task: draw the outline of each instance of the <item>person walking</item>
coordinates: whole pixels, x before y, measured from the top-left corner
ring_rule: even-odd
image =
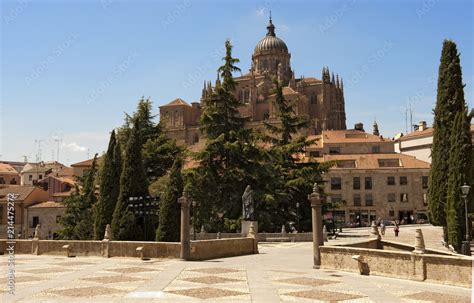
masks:
[[[395,234],[395,237],[398,237],[399,233],[399,226],[397,222],[395,222],[395,226],[394,230]]]
[[[384,221],[381,221],[380,225],[381,229],[381,234],[384,235],[385,235],[385,231],[386,227]]]

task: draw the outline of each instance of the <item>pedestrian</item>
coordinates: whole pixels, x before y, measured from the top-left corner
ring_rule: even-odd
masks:
[[[381,221],[380,225],[381,229],[381,234],[384,235],[385,235],[385,227],[386,229],[384,222],[385,221]]]
[[[398,237],[399,233],[399,227],[397,223],[395,221],[395,226],[394,230],[395,234],[395,237]]]

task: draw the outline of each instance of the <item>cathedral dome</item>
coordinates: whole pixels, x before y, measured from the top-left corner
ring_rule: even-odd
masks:
[[[269,24],[267,27],[268,32],[265,37],[258,42],[254,50],[254,54],[265,52],[271,52],[288,53],[288,49],[286,43],[275,35],[275,27],[272,23],[272,19],[270,18]]]

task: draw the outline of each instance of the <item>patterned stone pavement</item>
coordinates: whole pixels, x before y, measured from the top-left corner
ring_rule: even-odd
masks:
[[[5,294],[0,298],[0,302],[251,302],[421,302],[470,302],[470,289],[372,276],[361,276],[351,273],[312,269],[311,243],[280,243],[278,244],[259,244],[260,254],[199,262],[186,262],[169,259],[155,259],[148,261],[129,258],[119,258],[77,257],[17,255],[16,274],[16,295],[12,297]],[[0,256],[1,276],[5,277],[5,256]],[[6,290],[6,278],[0,278],[0,289],[3,294]]]

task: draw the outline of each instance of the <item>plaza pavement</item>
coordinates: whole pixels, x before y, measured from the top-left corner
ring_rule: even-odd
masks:
[[[260,254],[197,262],[187,262],[170,259],[153,259],[149,261],[142,261],[137,258],[116,258],[84,257],[68,258],[61,256],[50,256],[16,255],[16,295],[12,297],[5,294],[0,298],[1,302],[234,302],[407,302],[470,302],[471,289],[373,276],[362,276],[352,273],[312,269],[312,244],[307,242],[298,243],[263,243],[259,245]],[[0,256],[1,276],[5,277],[6,257]],[[1,291],[6,292],[6,278],[0,278]],[[340,238],[332,243],[352,240]],[[368,230],[361,229],[353,231],[362,233]]]

